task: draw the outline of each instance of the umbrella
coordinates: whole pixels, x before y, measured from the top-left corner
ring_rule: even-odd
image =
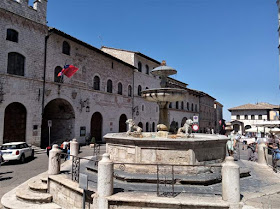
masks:
[[[270,131],[270,132],[275,133],[280,133],[280,128],[275,127],[276,128],[272,128]]]
[[[262,132],[268,132],[272,129],[268,128],[260,127],[256,128],[258,127],[254,127],[252,128],[247,129],[244,131],[249,132],[255,132],[253,133]]]

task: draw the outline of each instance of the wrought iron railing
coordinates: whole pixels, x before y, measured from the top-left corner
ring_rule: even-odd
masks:
[[[90,159],[76,156],[64,153],[60,153],[60,158],[65,161],[67,160],[71,160],[71,177],[72,181],[77,182],[79,182],[79,177],[81,164],[81,160],[85,160],[90,161],[94,163],[94,165],[98,166],[98,162],[100,158],[100,156],[94,156],[97,158],[93,159]]]
[[[113,174],[116,179],[120,178],[119,174],[116,171],[118,170],[124,172],[125,172],[130,169],[126,167],[133,166],[137,166],[154,167],[155,171],[156,179],[156,192],[157,196],[162,197],[173,197],[177,196],[180,192],[175,192],[175,185],[178,183],[176,178],[175,177],[177,171],[178,173],[179,167],[186,167],[190,168],[199,167],[206,167],[210,169],[213,168],[222,168],[222,164],[204,165],[190,165],[182,164],[184,165],[164,164],[149,164],[129,163],[114,163],[114,174]],[[194,173],[195,176],[199,173]],[[177,173],[177,175],[182,175],[184,174],[179,174]],[[221,181],[221,179],[218,180]]]

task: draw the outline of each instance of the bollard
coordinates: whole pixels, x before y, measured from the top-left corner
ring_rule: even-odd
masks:
[[[60,159],[61,161],[60,155],[62,152],[63,151],[59,149],[57,144],[55,144],[51,147],[53,148],[49,151],[49,157],[48,174],[51,175],[55,175],[60,173],[60,166],[61,162]]]
[[[109,155],[110,154],[106,153],[104,155],[103,153],[102,159],[98,164],[98,181],[97,185],[98,201],[97,199],[98,205],[98,209],[107,209],[108,207],[108,202],[106,199],[106,197],[112,195],[113,193],[113,162],[109,159]]]
[[[258,163],[262,165],[267,165],[266,159],[267,155],[267,148],[266,144],[262,142],[262,144],[261,142],[258,146]]]
[[[239,207],[240,197],[240,170],[238,165],[234,162],[234,158],[230,156],[229,156],[227,157],[226,157],[225,161],[222,166],[222,199],[230,203],[230,208],[237,208]]]
[[[78,156],[79,150],[79,144],[76,139],[72,139],[74,140],[70,141],[70,155],[77,156]]]

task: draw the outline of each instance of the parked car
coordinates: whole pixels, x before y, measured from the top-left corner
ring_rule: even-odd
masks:
[[[24,142],[12,142],[10,143],[6,143],[1,146],[1,149],[0,147],[3,157],[4,161],[8,161],[15,160],[19,161],[22,163],[24,163],[26,158],[31,157],[29,158],[34,158],[34,149],[26,143]]]

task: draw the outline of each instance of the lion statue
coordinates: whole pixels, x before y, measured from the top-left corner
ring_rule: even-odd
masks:
[[[136,125],[134,121],[132,119],[128,119],[126,122],[127,125],[128,123],[128,129],[127,134],[130,135],[130,134],[135,132],[139,134],[142,132],[142,128]]]
[[[190,119],[186,120],[186,121],[183,127],[179,128],[177,134],[181,135],[181,134],[185,133],[187,136],[188,137],[193,137],[192,132],[192,127],[191,127],[193,123],[194,122]]]

